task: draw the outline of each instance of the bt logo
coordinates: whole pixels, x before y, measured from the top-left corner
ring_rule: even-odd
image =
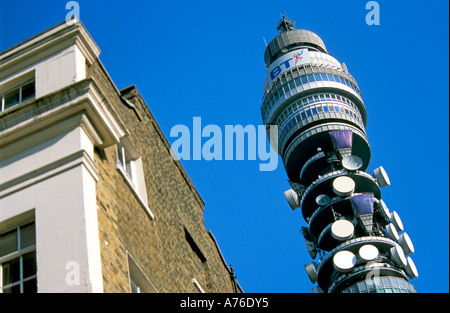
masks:
[[[270,73],[270,76],[273,81],[282,71],[281,66],[285,65],[283,66],[285,67],[284,71],[290,68],[290,66],[289,62],[294,59],[292,58],[289,59],[283,62],[279,65],[274,68]]]
[[[269,71],[270,76],[270,80],[272,81],[281,74],[293,66],[296,66],[301,64],[310,62],[309,56],[306,49],[302,49],[300,50],[296,50],[282,56],[270,66]],[[295,63],[290,62],[295,59]]]

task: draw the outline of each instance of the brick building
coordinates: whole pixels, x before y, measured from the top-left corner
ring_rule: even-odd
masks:
[[[243,292],[227,265],[211,232],[205,229],[203,217],[203,201],[180,163],[171,157],[169,144],[138,90],[133,85],[119,91],[98,58],[100,50],[81,23],[61,23],[0,53],[0,292],[178,292]]]

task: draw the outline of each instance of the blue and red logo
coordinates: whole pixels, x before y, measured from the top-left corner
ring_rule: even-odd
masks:
[[[296,65],[298,65],[296,64],[304,58],[301,55],[303,54],[304,50],[300,51],[302,52],[296,53],[292,56],[296,59],[295,64]]]

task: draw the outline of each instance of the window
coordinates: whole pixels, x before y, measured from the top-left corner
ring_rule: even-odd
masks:
[[[184,228],[186,241],[187,241],[192,250],[197,256],[202,263],[206,262],[206,258],[194,240],[186,228]]]
[[[130,277],[131,293],[142,293],[142,288],[137,281],[135,277],[131,276]]]
[[[35,224],[32,222],[15,228],[4,233],[0,234],[0,293],[33,293],[37,292],[37,277],[36,273],[37,269],[36,262]]]
[[[127,251],[128,266],[130,283],[130,293],[156,293],[157,291],[153,284],[151,282],[142,270],[137,264]]]
[[[140,203],[144,208],[151,219],[154,219],[154,215],[150,210],[148,206],[148,201],[142,159],[128,137],[124,137],[117,145],[117,160],[116,167],[124,178],[125,182],[129,185],[130,189]]]
[[[1,94],[0,95],[0,99],[1,103],[0,108],[0,112],[8,109],[27,100],[34,98],[35,94],[35,84],[34,80]]]

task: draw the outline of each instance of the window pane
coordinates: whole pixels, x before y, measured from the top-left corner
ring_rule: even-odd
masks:
[[[360,282],[358,283],[358,287],[360,291],[361,292],[366,292],[367,290],[367,288],[365,282],[363,281],[364,282]]]
[[[312,74],[308,74],[307,77],[308,77],[308,81],[310,82],[314,82],[314,78]]]
[[[20,227],[20,249],[22,249],[35,244],[35,225],[34,223],[30,223],[30,224],[23,226]]]
[[[3,289],[3,293],[20,293],[20,284],[17,284],[17,285],[10,287],[5,288]]]
[[[307,77],[306,76],[302,76],[301,79],[302,84],[304,84],[308,83]]]
[[[16,282],[20,280],[20,260],[19,258],[2,264],[2,274],[3,286]]]
[[[382,284],[381,278],[375,277],[377,278],[374,278],[375,283],[376,287],[381,288],[382,288],[383,285]]]
[[[132,276],[130,280],[131,282],[131,292],[134,293],[141,293],[140,287],[138,285],[135,281],[135,280]]]
[[[18,89],[9,93],[4,96],[5,100],[4,101],[5,106],[4,108],[6,109],[15,105],[19,103],[19,89]]]
[[[36,293],[37,291],[37,282],[36,278],[29,280],[23,283],[23,292],[26,293]]]
[[[123,148],[121,144],[118,144],[117,147],[118,157],[118,161],[122,164],[123,168],[125,165],[124,163]]]
[[[10,253],[18,250],[17,245],[17,231],[15,230],[2,235],[0,235],[0,257],[6,255]]]
[[[23,256],[23,279],[32,276],[36,274],[36,257],[35,252],[33,252]]]
[[[22,102],[35,96],[35,83],[33,82],[26,85],[22,86]]]
[[[316,81],[321,81],[321,79],[320,74],[316,73],[318,74],[314,74],[314,77]]]

